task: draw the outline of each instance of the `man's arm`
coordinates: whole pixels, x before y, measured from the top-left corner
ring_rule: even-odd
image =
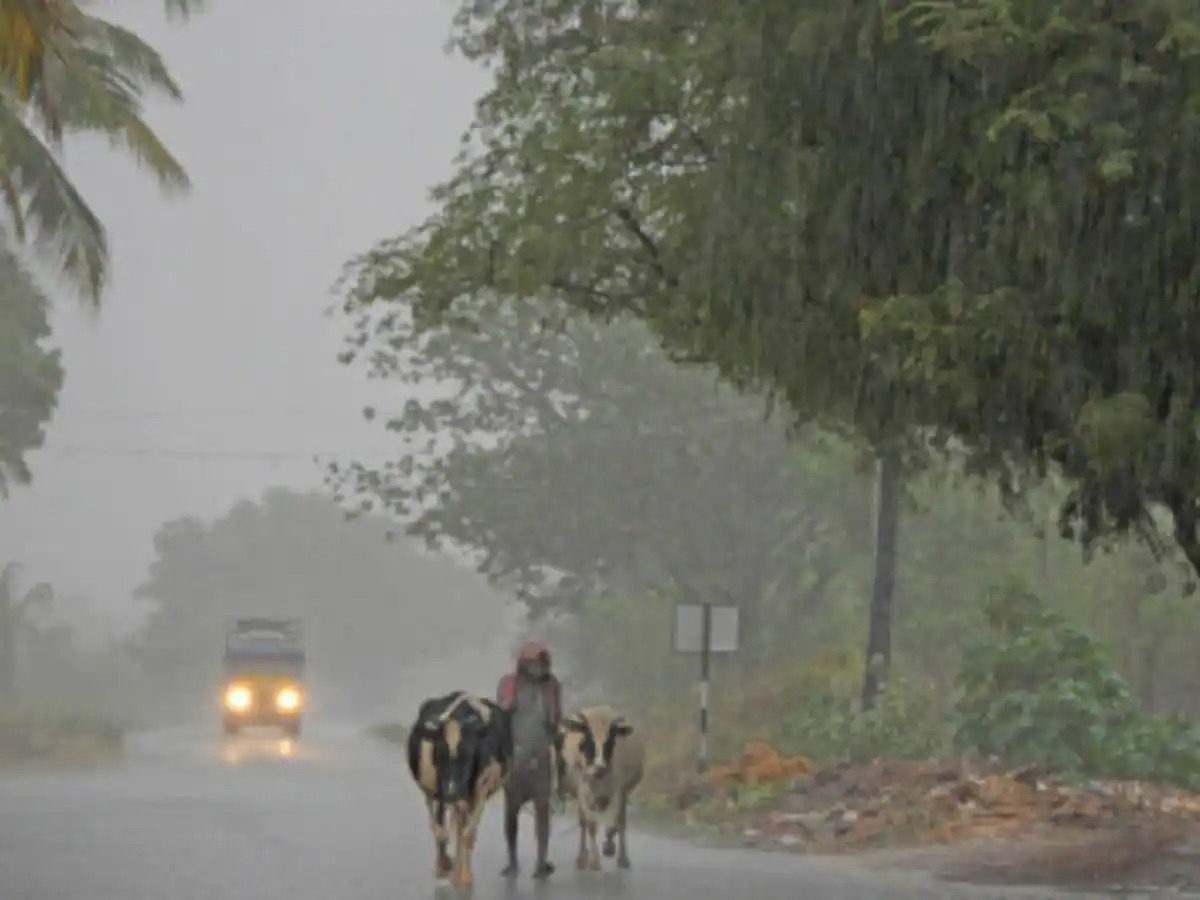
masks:
[[[552,675],[550,678],[550,694],[548,708],[547,712],[549,716],[551,727],[557,730],[562,718],[561,683],[557,677]]]
[[[551,680],[550,714],[553,746],[554,772],[554,791],[558,798],[560,810],[565,812],[566,806],[566,775],[565,762],[563,754],[563,737],[559,727],[562,716],[561,683],[557,677],[552,675]]]
[[[515,703],[515,676],[510,673],[502,677],[499,682],[497,689],[497,698],[496,702],[502,707],[510,710]]]

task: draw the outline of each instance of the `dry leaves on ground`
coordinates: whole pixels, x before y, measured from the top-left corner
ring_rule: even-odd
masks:
[[[1136,782],[1095,781],[1076,786],[1049,777],[1032,768],[1005,771],[995,766],[880,759],[865,765],[838,764],[813,772],[806,760],[782,758],[765,744],[747,745],[741,761],[710,774],[711,795],[704,811],[693,809],[695,816],[740,827],[751,840],[823,852],[847,852],[882,846],[947,844],[994,839],[1039,842],[1047,857],[1043,864],[1066,866],[1083,842],[1072,837],[1057,851],[1047,834],[1088,835],[1124,848],[1168,845],[1200,821],[1200,796],[1160,786]],[[743,788],[775,782],[778,792],[748,809]],[[679,805],[691,807],[697,794],[694,783]]]

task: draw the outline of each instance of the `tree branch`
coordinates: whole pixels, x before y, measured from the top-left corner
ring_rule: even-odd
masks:
[[[614,211],[617,217],[643,248],[653,270],[666,285],[671,288],[676,288],[680,285],[677,277],[668,271],[665,265],[660,251],[656,243],[645,230],[628,207],[620,206]]]

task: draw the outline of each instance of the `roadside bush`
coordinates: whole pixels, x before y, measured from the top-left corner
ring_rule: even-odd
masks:
[[[0,762],[68,761],[81,762],[108,756],[123,750],[125,729],[122,724],[104,716],[82,711],[8,708],[0,710]]]
[[[859,762],[881,757],[924,759],[940,755],[949,745],[950,734],[946,714],[937,697],[929,687],[899,677],[886,685],[872,710],[860,710],[857,684],[852,688],[835,684],[824,689],[797,695],[794,704],[780,725],[779,746],[819,761],[844,760]]]
[[[733,734],[767,741],[787,755],[800,755],[820,763],[835,760],[863,761],[882,756],[920,759],[938,755],[949,746],[950,733],[945,707],[932,685],[897,677],[885,686],[874,709],[867,712],[859,710],[862,671],[861,654],[848,648],[833,648],[801,665],[772,675],[766,683],[746,685],[736,708],[721,714],[720,722],[726,722],[725,714],[735,716]],[[740,751],[740,746],[726,750]]]
[[[985,629],[965,649],[959,679],[961,694],[955,709],[955,746],[960,750],[998,757],[1012,764],[1039,764],[1059,773],[1085,776],[1164,781],[1187,787],[1200,786],[1200,729],[1184,718],[1147,716],[1138,709],[1125,682],[1111,666],[1105,648],[1090,635],[1070,622],[1016,582],[990,596],[984,608]]]

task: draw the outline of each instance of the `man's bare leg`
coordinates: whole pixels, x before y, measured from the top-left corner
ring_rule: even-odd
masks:
[[[534,874],[534,878],[545,878],[554,872],[555,866],[548,860],[551,814],[550,792],[548,790],[540,793],[534,798],[537,848],[537,863]]]

